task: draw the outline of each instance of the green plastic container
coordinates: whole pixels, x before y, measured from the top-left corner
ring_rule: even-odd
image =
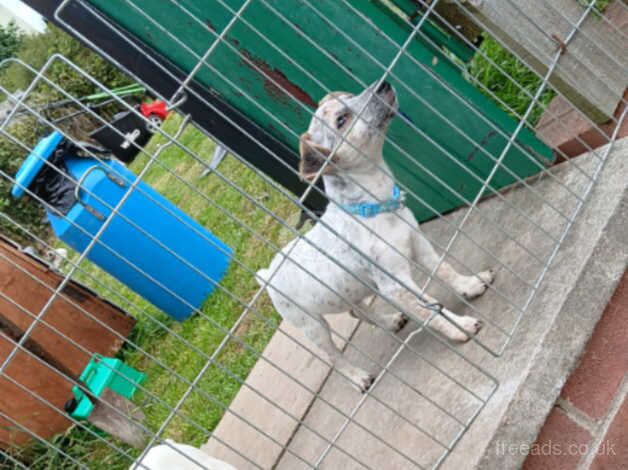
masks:
[[[93,397],[99,398],[106,388],[128,399],[132,398],[137,389],[137,386],[145,381],[146,375],[130,367],[118,359],[105,357],[95,353],[78,380],[83,383]],[[69,411],[72,417],[83,420],[88,418],[94,407],[92,400],[79,386],[73,386],[74,403]],[[66,405],[66,409],[70,406]]]

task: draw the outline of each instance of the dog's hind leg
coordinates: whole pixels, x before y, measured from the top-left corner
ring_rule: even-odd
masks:
[[[367,391],[374,381],[374,377],[365,371],[359,368],[354,366],[344,358],[342,353],[332,341],[330,328],[326,320],[322,317],[316,319],[303,314],[295,325],[303,330],[307,337],[328,355],[332,364],[338,371],[349,379],[353,385],[363,392]]]
[[[485,292],[489,284],[493,282],[495,277],[494,272],[490,270],[483,271],[470,276],[466,276],[459,273],[448,263],[444,260],[439,264],[440,259],[430,242],[420,233],[413,234],[414,246],[414,250],[417,261],[431,271],[437,268],[436,275],[441,279],[448,284],[460,295],[468,299],[472,299],[481,295]]]

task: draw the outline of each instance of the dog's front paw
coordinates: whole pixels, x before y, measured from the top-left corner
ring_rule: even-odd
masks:
[[[370,389],[374,382],[375,378],[374,376],[362,370],[360,376],[355,378],[354,382],[357,387],[362,393],[366,393]]]
[[[345,367],[341,367],[341,371],[351,382],[351,384],[361,392],[364,393],[368,391],[372,385],[375,379],[372,375],[365,371],[359,368],[348,365],[343,366]]]
[[[470,300],[480,296],[485,292],[489,284],[492,284],[495,278],[494,270],[488,270],[486,271],[480,272],[473,276],[464,276],[460,282],[455,287],[459,294]]]
[[[461,329],[457,328],[453,325],[451,325],[451,331],[449,338],[454,341],[463,343],[468,341],[472,337],[478,334],[484,325],[483,321],[471,316],[463,316],[455,319],[454,321],[459,325]]]
[[[400,312],[390,314],[383,317],[382,322],[382,327],[394,333],[396,333],[402,330],[408,322],[408,317]]]
[[[489,285],[493,283],[495,279],[495,271],[492,269],[488,269],[490,270],[483,271],[476,274],[476,276],[480,278],[487,285]]]

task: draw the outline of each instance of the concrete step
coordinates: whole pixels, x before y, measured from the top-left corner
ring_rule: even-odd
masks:
[[[477,341],[452,348],[426,330],[414,335],[379,383],[323,461],[320,468],[337,469],[369,468],[431,468],[438,464],[447,469],[475,468],[500,469],[519,468],[525,455],[504,455],[499,443],[532,444],[624,270],[628,256],[626,229],[628,222],[626,186],[628,182],[628,138],[616,142],[583,209],[557,250],[556,241],[561,239],[571,217],[597,169],[605,148],[551,168],[552,176],[543,175],[511,189],[502,196],[489,198],[472,212],[447,259],[464,272],[497,267],[495,287],[467,306],[436,281],[429,290],[452,311],[483,316],[486,324]],[[259,361],[246,383],[254,385],[255,393],[245,386],[231,406],[273,438],[269,438],[227,412],[204,450],[243,469],[256,467],[224,446],[224,442],[237,449],[262,468],[296,469],[312,467],[344,422],[343,414],[349,414],[362,397],[339,375],[314,357],[278,332],[268,347],[273,358],[279,358],[305,387],[292,380],[263,380],[277,375],[266,361]],[[345,355],[374,373],[395,353],[399,344],[383,331],[365,324],[344,326],[344,334],[353,336]],[[464,209],[422,225],[424,231],[437,245],[446,246],[464,214]],[[295,411],[289,419],[275,409],[279,406]],[[270,409],[257,394],[273,397]],[[500,384],[489,400],[495,379]],[[371,359],[366,358],[355,347],[367,352]],[[311,391],[321,389],[317,397]]]

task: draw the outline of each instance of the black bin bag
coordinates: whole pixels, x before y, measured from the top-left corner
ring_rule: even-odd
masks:
[[[75,192],[76,183],[68,176],[68,171],[64,161],[69,146],[68,141],[64,139],[50,156],[47,163],[37,175],[28,189],[44,201],[48,206],[64,215],[76,204]]]
[[[72,179],[66,165],[67,156],[78,157],[84,157],[94,154],[99,155],[99,158],[110,158],[110,154],[107,150],[84,143],[78,145],[63,138],[54,149],[49,149],[50,153],[43,155],[39,154],[39,159],[46,159],[43,163],[28,185],[28,189],[47,206],[55,212],[66,215],[77,202],[75,195],[76,182]],[[20,173],[15,177],[20,180]]]

